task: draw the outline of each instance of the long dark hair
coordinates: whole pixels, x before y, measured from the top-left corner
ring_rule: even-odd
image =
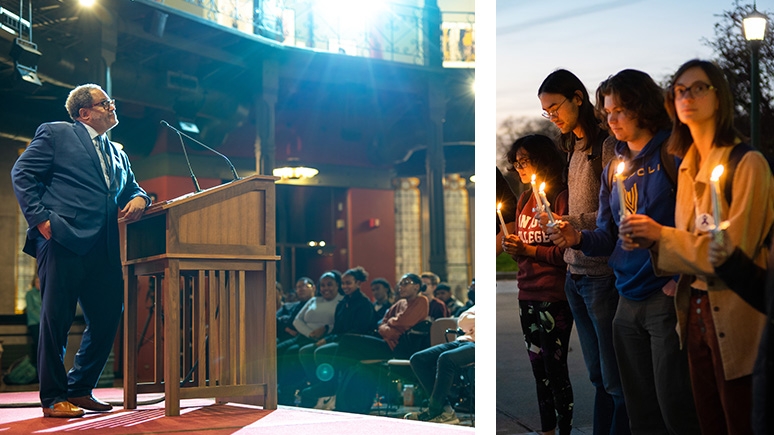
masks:
[[[683,158],[694,141],[688,126],[680,121],[676,113],[674,89],[675,83],[687,70],[696,67],[701,68],[709,78],[710,83],[716,90],[716,97],[718,101],[718,108],[715,115],[716,129],[713,141],[716,147],[733,146],[737,138],[741,136],[734,126],[733,121],[734,116],[733,105],[733,97],[728,83],[722,70],[714,62],[698,59],[692,59],[680,66],[673,76],[670,85],[666,98],[665,104],[667,112],[672,119],[672,133],[667,143],[669,152]]]
[[[601,138],[602,132],[599,121],[596,115],[595,108],[591,102],[589,94],[586,88],[577,76],[565,69],[558,69],[547,76],[539,87],[538,96],[544,93],[560,94],[569,100],[579,97],[577,92],[581,93],[581,104],[579,107],[578,122],[585,135],[586,140],[585,142],[586,146],[582,151],[588,149]],[[560,146],[563,152],[567,152],[572,151],[575,143],[575,137],[572,131],[562,135]]]
[[[659,130],[670,129],[671,121],[664,104],[664,91],[647,73],[632,69],[625,69],[601,82],[596,92],[596,107],[600,114],[604,113],[604,100],[606,96],[615,95],[623,108],[627,110],[637,121],[639,127],[654,133]],[[602,123],[607,127],[606,118]]]
[[[507,161],[512,165],[517,160],[516,155],[519,150],[523,149],[528,153],[532,166],[536,168],[538,178],[546,182],[547,186],[546,193],[547,197],[554,199],[556,194],[566,189],[566,182],[564,175],[565,160],[561,152],[557,147],[553,140],[546,136],[538,134],[534,134],[521,137],[515,140],[506,154]]]

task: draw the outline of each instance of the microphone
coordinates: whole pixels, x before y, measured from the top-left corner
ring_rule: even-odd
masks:
[[[182,132],[176,128],[167,123],[166,121],[162,120],[161,123],[162,124],[178,133],[178,134],[183,136],[198,144],[204,148],[212,152],[226,160],[230,168],[232,173],[233,179],[232,181],[241,179],[238,175],[236,170],[230,159],[223,154],[192,137]]]
[[[195,193],[202,192],[200,187],[197,179],[194,173],[184,144],[183,137],[181,136],[181,132],[176,129],[170,125],[163,119],[160,123],[165,126],[168,127],[177,132],[180,138],[181,144],[183,151],[187,164],[195,189]]]

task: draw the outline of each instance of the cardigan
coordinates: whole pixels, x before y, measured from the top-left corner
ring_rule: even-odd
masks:
[[[712,147],[703,166],[699,170],[699,155],[695,145],[688,150],[678,171],[678,184],[675,214],[675,228],[664,226],[661,231],[654,263],[659,273],[681,274],[675,295],[675,302],[681,346],[685,341],[691,289],[707,290],[717,337],[726,381],[751,374],[766,317],[729,289],[727,284],[717,277],[709,260],[708,253],[711,234],[701,231],[695,227],[696,211],[712,214],[711,188],[708,182],[712,171],[717,164],[727,162],[732,147]],[[728,238],[759,266],[765,267],[768,254],[763,244],[774,222],[774,184],[767,161],[760,152],[749,152],[740,160],[733,180],[723,180],[733,182],[733,200],[730,206],[722,195],[718,195],[722,211],[721,219],[728,220],[730,224],[725,233]]]

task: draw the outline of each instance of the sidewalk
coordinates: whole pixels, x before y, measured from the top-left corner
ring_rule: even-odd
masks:
[[[518,312],[517,285],[515,278],[511,275],[502,276],[498,274],[496,294],[497,302],[497,355],[496,426],[498,435],[534,435],[540,430],[540,421],[535,388],[535,384],[524,343]],[[592,433],[592,414],[594,398],[594,390],[589,380],[581,352],[577,333],[573,327],[568,358],[570,374],[574,397],[573,435],[587,435]]]

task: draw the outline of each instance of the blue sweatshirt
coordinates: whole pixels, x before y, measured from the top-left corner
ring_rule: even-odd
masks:
[[[617,159],[612,160],[603,171],[599,199],[599,208],[597,216],[597,228],[593,230],[583,230],[580,248],[586,256],[610,256],[609,263],[616,276],[616,286],[621,296],[631,300],[644,300],[662,288],[673,277],[657,277],[654,273],[649,251],[645,249],[624,250],[618,237],[618,227],[620,223],[620,209],[618,189],[615,180],[609,185],[609,171],[615,171],[620,160],[628,155],[628,145],[624,142],[618,141],[616,145]],[[668,131],[659,131],[633,160],[627,161],[624,182],[626,205],[630,214],[643,214],[649,216],[661,225],[674,226],[674,216],[676,196],[676,187],[663,168],[661,161],[661,150],[670,134]]]

